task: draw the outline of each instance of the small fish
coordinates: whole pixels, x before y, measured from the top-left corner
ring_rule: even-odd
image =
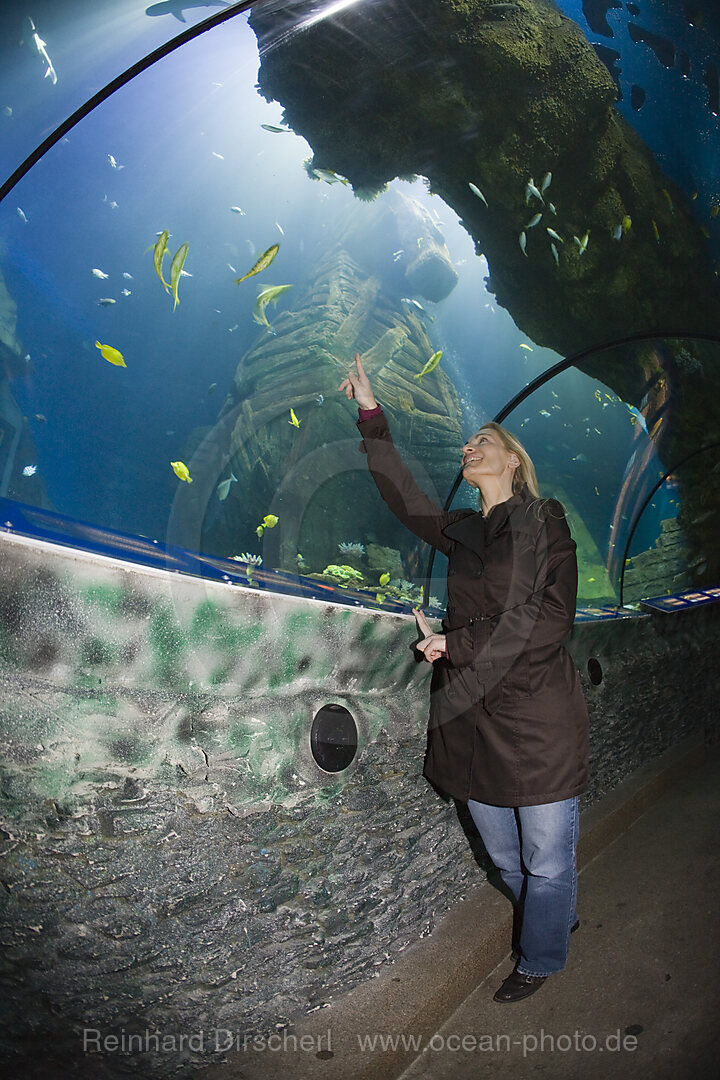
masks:
[[[96,340],[95,345],[100,351],[103,358],[113,365],[123,367],[127,367],[123,356],[120,351],[109,345],[104,345],[97,341]]]
[[[189,483],[193,482],[186,465],[181,461],[176,461],[170,463],[173,470],[178,478],[183,481]]]
[[[220,483],[216,489],[219,501],[224,501],[228,496],[231,484],[238,481],[237,479],[231,471],[230,477]]]
[[[481,190],[473,183],[469,181],[468,185],[471,191],[484,203],[487,208],[488,205],[487,201]]]
[[[526,234],[523,230],[519,237],[519,243],[523,254],[527,257],[526,247],[527,245],[527,239]]]
[[[97,304],[101,306],[110,306],[115,304],[116,300],[112,298],[101,298],[97,300]]]
[[[298,429],[300,425],[300,422],[297,417],[292,407],[290,409],[290,420],[287,422]]]
[[[35,415],[34,413],[35,418],[38,422],[47,423],[47,418],[44,414],[40,413],[36,413]]]
[[[656,222],[652,218],[651,223],[655,240],[659,243],[660,241],[660,236],[658,228]]]
[[[535,186],[532,176],[527,183],[525,192],[526,196],[526,205],[529,201],[532,195],[544,203],[544,199],[539,189]]]
[[[103,280],[109,278],[109,274],[108,274],[97,268],[93,268],[91,272],[93,276]]]
[[[13,109],[10,105],[5,105],[2,110],[3,114],[8,117],[12,117],[13,113]]]
[[[124,168],[125,166],[118,163],[112,154],[108,154],[107,159],[112,168],[119,170]]]
[[[317,177],[329,184],[333,184],[339,182],[346,186],[349,182],[347,179],[334,171],[321,168],[314,168],[313,171]]]
[[[531,352],[534,350],[528,344],[524,343],[520,343],[519,347]]]
[[[262,129],[274,133],[289,133],[290,129],[289,128],[272,125],[264,123],[260,125]]]
[[[27,217],[21,207],[16,207],[17,214],[23,223],[27,223],[28,221]]]
[[[401,302],[416,307],[420,312],[425,313],[425,309],[417,300],[410,298],[405,297],[401,298]]]
[[[526,230],[534,227],[541,221],[542,217],[542,213],[536,213],[531,219],[525,227]]]
[[[549,417],[552,415],[551,414],[548,410],[542,409],[538,414],[544,417]]]
[[[622,237],[623,233],[622,224],[617,224],[611,231],[612,238],[616,241],[619,241]]]
[[[220,160],[225,160],[223,155],[214,151],[212,151],[212,156],[213,156]]]
[[[154,246],[153,253],[154,269],[161,282],[167,291],[170,291],[170,287],[163,277],[162,270],[162,263],[165,256],[169,254],[167,247],[169,236],[168,230],[163,230],[160,234],[157,241]]]
[[[627,233],[631,229],[632,225],[632,220],[629,215],[625,215],[622,220],[621,224],[623,233]]]
[[[279,250],[279,244],[274,244],[264,252],[249,271],[241,277],[235,280],[234,283],[239,284],[244,280],[256,274],[261,272],[269,266],[276,256]]]
[[[438,350],[432,354],[420,372],[415,374],[414,377],[420,381],[423,376],[433,371],[441,361],[443,354],[442,350]]]
[[[242,216],[246,216],[246,212],[238,206],[231,206],[230,209],[232,212]]]
[[[720,207],[716,204],[711,207],[709,213],[712,218],[716,217],[720,211]]]
[[[121,289],[121,294],[125,296],[130,296],[131,294],[131,290],[127,289],[123,289],[122,291]]]
[[[404,249],[399,249],[399,250],[393,253],[393,261],[397,262],[404,253]]]
[[[553,229],[549,227],[546,227],[546,232],[552,239],[556,240],[560,243],[564,243],[563,238]]]
[[[382,587],[386,585],[391,581],[389,572],[384,572],[379,578],[379,583]]]
[[[226,264],[229,270],[233,273],[237,273],[236,269],[233,265],[228,262],[227,264]]]
[[[256,534],[260,540],[262,537],[264,530],[262,524],[256,528]]]
[[[573,240],[574,239],[578,248],[578,254],[581,255],[586,251],[588,243],[589,237],[589,231],[585,233],[585,234],[581,240],[577,236],[573,236]]]
[[[276,221],[275,224],[276,227],[280,233],[280,234],[284,236],[284,231],[281,225]]]
[[[24,467],[22,471],[22,475],[29,477],[33,476],[37,470],[37,465],[29,465]]]
[[[574,461],[580,463],[588,463],[588,459],[583,453],[579,453],[571,459]]]
[[[324,402],[324,396],[321,392],[316,397],[316,402],[318,406],[321,406]]]
[[[279,520],[277,516],[271,514],[264,517],[262,523],[263,527],[268,528],[274,528],[277,524]]]
[[[671,213],[674,213],[674,207],[672,199],[669,192],[666,188],[662,188],[661,190],[668,204]]]
[[[128,272],[123,272],[122,277],[128,280],[133,280],[133,275]]]
[[[217,384],[218,383],[214,382],[209,385],[207,391],[205,392],[209,395],[214,393],[217,388]]]
[[[269,328],[269,324],[266,315],[266,308],[269,303],[276,305],[280,296],[294,286],[290,285],[280,285],[263,288],[256,300],[253,311],[253,317],[256,322]]]
[[[543,178],[540,188],[540,192],[543,193],[547,190],[552,180],[552,172],[547,172]]]
[[[185,242],[178,250],[172,260],[170,273],[171,281],[171,288],[174,298],[173,312],[179,303],[178,290],[178,286],[184,263],[188,253],[189,245]]]
[[[602,401],[602,396],[601,392],[597,389],[594,393],[595,398],[600,402]]]
[[[555,244],[552,241],[550,245],[554,261],[559,265],[559,255],[558,250]]]
[[[547,207],[553,215],[557,216],[557,211],[555,205],[551,202],[547,202]]]

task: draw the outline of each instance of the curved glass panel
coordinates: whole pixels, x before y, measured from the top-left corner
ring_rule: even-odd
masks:
[[[717,584],[719,565],[716,539],[720,525],[720,513],[713,490],[720,472],[720,445],[714,444],[698,450],[688,456],[669,474],[652,494],[636,524],[629,546],[623,574],[623,599],[625,603],[634,603],[639,600]],[[683,503],[682,495],[685,490],[696,492],[696,498],[689,504]]]
[[[0,7],[0,69],[3,73],[3,99],[0,109],[0,177],[3,181],[30,155],[46,136],[114,78],[182,31],[201,22],[225,3],[193,0],[162,0],[156,3],[137,3],[133,0],[96,0],[91,4],[78,0],[40,0],[30,8],[17,0],[6,0]],[[122,149],[117,146],[118,162],[122,164]]]
[[[464,438],[559,358],[643,331],[655,339],[594,352],[535,392],[507,420],[534,456],[543,486],[568,504],[581,554],[581,601],[615,603],[625,543],[643,500],[667,462],[697,445],[698,416],[710,431],[717,347],[690,339],[717,326],[718,284],[713,248],[717,217],[695,172],[684,182],[662,172],[662,153],[628,126],[613,80],[580,26],[544,5],[465,5],[378,0],[281,3],[271,0],[190,41],[116,92],[39,161],[0,206],[0,497],[7,526],[124,550],[128,556],[248,583],[392,609],[420,601],[428,550],[401,527],[381,502],[359,451],[355,408],[336,389],[359,351],[396,440],[419,483],[442,503],[454,480]],[[33,14],[49,53],[61,39],[94,57],[94,75],[72,63],[87,94],[160,38],[181,27],[171,3],[160,18],[120,1],[112,5],[113,71],[102,68],[100,4],[75,19],[68,5],[56,39]],[[719,143],[706,138],[714,116],[698,96],[704,123],[690,126],[687,109],[670,118],[675,139],[709,184],[720,163]],[[216,9],[189,3],[180,8],[189,23]],[[20,124],[25,149],[38,137],[29,118]],[[528,34],[542,44],[543,62],[527,51]],[[434,608],[442,607],[441,575],[431,589]],[[687,341],[664,340],[659,330],[687,333]]]

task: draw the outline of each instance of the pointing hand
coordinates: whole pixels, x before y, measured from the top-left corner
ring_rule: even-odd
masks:
[[[354,398],[360,408],[368,410],[376,408],[377,404],[368,378],[362,366],[359,353],[356,353],[355,362],[355,370],[351,367],[346,377],[338,387],[338,391],[344,391],[349,401]]]

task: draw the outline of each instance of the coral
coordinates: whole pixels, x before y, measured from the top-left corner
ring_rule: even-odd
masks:
[[[350,556],[361,557],[366,554],[366,550],[363,544],[359,543],[350,543],[342,542],[337,545],[341,554],[345,556]]]
[[[258,566],[262,565],[262,557],[258,555],[255,555],[245,552],[238,555],[230,556],[233,560],[246,563],[251,566]]]
[[[361,586],[366,582],[362,574],[350,566],[346,565],[330,564],[324,568],[323,574],[336,580],[342,585],[346,586],[352,584]]]

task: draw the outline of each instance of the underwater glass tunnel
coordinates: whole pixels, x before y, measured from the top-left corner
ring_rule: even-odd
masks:
[[[357,412],[336,388],[359,352],[410,468],[439,502],[473,506],[477,493],[457,482],[462,442],[488,419],[499,419],[521,439],[535,461],[541,491],[563,501],[579,551],[579,606],[597,614],[649,597],[718,583],[720,311],[720,14],[713,0],[558,0],[345,0],[239,3],[126,0],[36,0],[32,7],[9,0],[1,9],[0,153],[0,524],[7,530],[194,575],[394,612],[421,601],[438,614],[444,606],[444,561],[406,533],[382,504],[358,451]]]

